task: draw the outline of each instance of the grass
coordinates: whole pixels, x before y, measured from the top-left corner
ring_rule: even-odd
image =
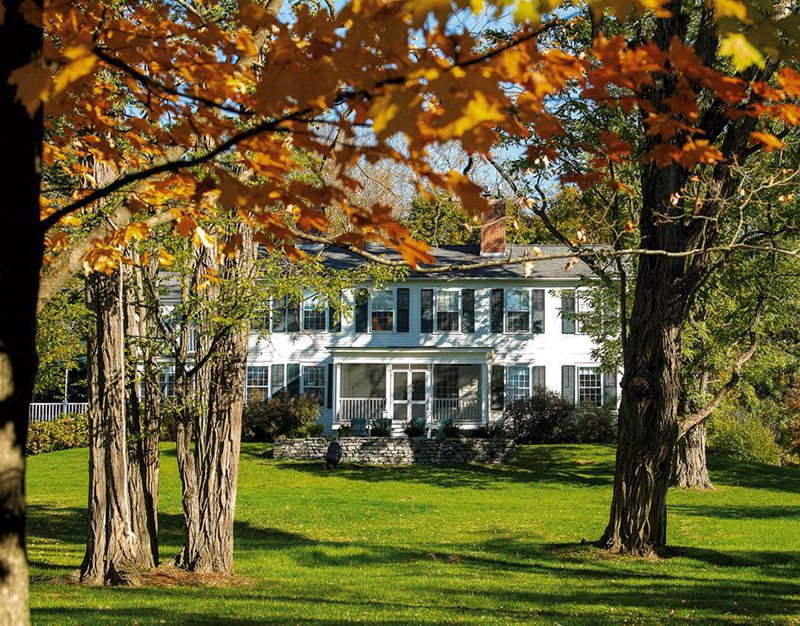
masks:
[[[537,623],[552,624],[657,623],[800,623],[800,470],[712,459],[712,477],[720,489],[714,492],[670,492],[669,501],[671,557],[659,560],[612,557],[580,541],[599,537],[609,508],[613,450],[603,446],[534,446],[521,448],[519,462],[505,467],[413,468],[343,467],[329,474],[318,463],[274,462],[265,446],[245,445],[241,464],[236,527],[236,568],[241,580],[231,587],[156,587],[137,589],[96,589],[46,582],[75,568],[82,558],[85,520],[87,450],[71,450],[30,458],[28,478],[32,616],[35,624],[148,624]],[[182,528],[179,485],[173,449],[163,448],[161,492],[162,559],[168,562],[180,547]]]

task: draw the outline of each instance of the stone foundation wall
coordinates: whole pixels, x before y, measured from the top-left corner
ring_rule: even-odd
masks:
[[[514,441],[510,439],[493,440],[464,438],[432,439],[397,437],[344,437],[339,439],[342,449],[342,463],[365,463],[379,465],[414,465],[418,464],[455,465],[473,462],[488,464],[499,464],[514,461],[516,454],[516,447]],[[332,439],[324,437],[301,439],[284,439],[276,441],[274,445],[274,458],[285,460],[322,460]]]

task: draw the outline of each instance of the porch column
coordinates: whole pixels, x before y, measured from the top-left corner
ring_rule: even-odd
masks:
[[[480,363],[480,384],[479,386],[481,414],[484,422],[488,425],[490,420],[489,403],[489,379],[488,372],[489,370],[487,361],[485,360]]]
[[[339,398],[340,400],[341,368],[341,363],[334,362],[333,374],[334,378],[332,385],[333,398],[331,403],[333,415],[332,416],[332,427],[338,423],[338,417],[340,413]]]
[[[392,402],[393,385],[392,372],[392,366],[390,362],[385,365],[386,377],[386,382],[385,386],[386,390],[385,397],[384,415],[393,422],[394,418]]]

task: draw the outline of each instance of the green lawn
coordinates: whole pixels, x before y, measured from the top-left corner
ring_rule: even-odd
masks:
[[[498,468],[404,468],[346,467],[329,474],[316,463],[275,462],[264,446],[245,445],[241,465],[236,528],[236,568],[243,580],[235,587],[156,587],[137,589],[94,589],[46,582],[77,567],[83,554],[88,451],[74,450],[30,458],[28,485],[30,508],[29,540],[32,571],[31,603],[34,623],[208,624],[475,623],[800,623],[800,471],[714,459],[711,474],[720,490],[706,493],[671,491],[669,499],[671,557],[659,561],[611,557],[581,542],[599,537],[609,508],[613,450],[602,446],[534,446],[522,448],[517,464]],[[165,447],[162,462],[161,522],[162,560],[169,561],[180,546],[182,516],[174,450]]]

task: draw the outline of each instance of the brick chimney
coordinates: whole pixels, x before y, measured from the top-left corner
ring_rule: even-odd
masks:
[[[480,252],[481,256],[501,256],[505,254],[506,244],[505,224],[506,218],[506,201],[502,198],[488,198],[488,206],[481,212],[481,225]]]

